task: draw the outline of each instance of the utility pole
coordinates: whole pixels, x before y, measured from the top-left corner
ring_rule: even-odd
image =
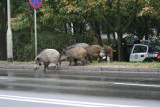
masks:
[[[11,21],[10,8],[10,0],[7,0],[7,8],[8,20],[8,24],[7,37],[7,61],[9,62],[13,62],[13,45],[12,36],[11,25]]]

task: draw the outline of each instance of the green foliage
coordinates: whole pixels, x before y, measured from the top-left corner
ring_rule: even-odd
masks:
[[[28,16],[26,19],[26,17],[22,15],[18,15],[20,16],[17,16],[17,18],[12,20],[12,26],[13,30],[17,31],[20,30],[29,28],[29,24],[26,23],[30,22],[28,20]]]
[[[14,60],[21,61],[28,61],[32,59],[33,58],[32,54],[33,52],[32,48],[33,50],[33,45],[32,45],[30,36],[28,35],[31,35],[27,32],[22,31],[22,32],[17,33],[13,33],[13,52]]]
[[[60,34],[56,34],[52,32],[38,32],[37,41],[37,43],[38,53],[42,51],[43,49],[50,48],[58,50],[60,52],[61,52],[63,48],[72,44],[80,42],[84,42],[90,44],[94,43],[92,42],[94,41],[92,36],[84,35],[75,34],[75,35]],[[35,55],[34,44],[34,37],[31,37],[29,33],[30,32],[22,31],[21,32],[13,33],[13,42],[14,60],[19,61],[27,61],[34,60]]]
[[[38,39],[38,48],[39,46],[38,50],[39,52],[46,48],[53,48],[59,50],[57,51],[62,51],[63,47],[64,49],[65,47],[75,43],[86,42],[84,43],[92,44],[93,42],[93,38],[92,36],[88,36],[84,34],[85,35],[74,34],[76,35],[61,34],[57,34],[50,32],[42,32],[42,33],[37,36],[39,36]]]
[[[60,51],[66,46],[70,45],[76,42],[85,42],[91,44],[96,43],[95,38],[99,40],[97,33],[103,31],[101,32],[109,34],[114,32],[118,32],[118,36],[124,33],[131,33],[137,35],[153,35],[153,28],[156,28],[160,33],[160,1],[158,0],[99,0],[43,0],[43,4],[41,8],[37,10],[37,17],[38,39],[38,52],[39,52],[46,48],[54,48]],[[34,26],[33,9],[30,8],[28,0],[11,0],[11,9],[13,36],[14,60],[24,61],[33,60],[35,55],[34,54]],[[86,28],[89,24],[90,29],[93,33],[89,34]],[[122,43],[118,42],[120,43],[118,46]],[[74,30],[74,32],[71,31]]]

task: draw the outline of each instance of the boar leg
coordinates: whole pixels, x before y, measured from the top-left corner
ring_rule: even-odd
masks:
[[[113,62],[113,56],[110,56],[110,62]]]
[[[48,65],[50,64],[44,64],[44,73],[46,73],[46,68],[48,68]]]
[[[75,65],[77,65],[77,59],[74,58],[73,60],[74,60]]]
[[[81,60],[81,65],[85,66],[86,62],[86,58],[85,58]]]
[[[73,65],[72,64],[73,58],[69,58],[69,66]]]
[[[89,54],[88,59],[90,62],[91,63],[92,63],[92,59],[90,55]]]
[[[98,62],[101,62],[102,61],[102,57],[100,56],[98,56]]]
[[[56,71],[58,69],[61,64],[62,63],[57,62],[56,65]]]

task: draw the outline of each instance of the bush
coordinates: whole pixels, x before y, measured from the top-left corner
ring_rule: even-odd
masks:
[[[74,43],[84,42],[90,44],[92,44],[94,42],[94,38],[92,36],[76,34],[74,35],[60,34],[56,34],[52,32],[48,32],[44,31],[46,32],[38,32],[37,37],[37,53],[41,52],[44,49],[49,48],[53,48],[61,52],[63,48]],[[34,60],[35,56],[35,49],[34,40],[34,36],[32,37],[30,36],[30,32],[26,32],[20,31],[22,32],[14,32],[13,35],[13,54],[14,60],[19,61],[29,61]]]

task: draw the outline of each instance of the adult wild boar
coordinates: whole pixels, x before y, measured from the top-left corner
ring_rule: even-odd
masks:
[[[71,62],[70,63],[69,65],[71,66],[73,61],[75,62],[75,65],[77,65],[77,60],[80,60],[82,65],[85,65],[87,56],[87,54],[86,50],[82,47],[71,47],[73,48],[64,49],[61,54],[61,61],[67,59]]]
[[[84,49],[86,49],[88,58],[92,64],[92,56],[98,56],[100,58],[99,54],[102,47],[99,45],[91,45],[88,47]],[[97,60],[100,61],[100,59]]]
[[[106,56],[110,57],[110,60],[112,63],[113,59],[113,48],[110,46],[104,45],[101,50],[99,54],[101,57],[108,57]]]
[[[48,68],[48,65],[51,63],[56,64],[56,67],[57,69],[60,64],[60,54],[57,50],[53,49],[44,49],[43,51],[39,53],[35,59],[36,65],[39,65],[37,66],[35,66],[34,70],[36,70],[40,67],[39,66],[44,65],[44,72],[46,72],[46,68]]]
[[[89,47],[89,44],[85,43],[76,43],[74,44],[73,44],[69,46],[66,47],[66,49],[77,47],[81,47],[85,48]]]

